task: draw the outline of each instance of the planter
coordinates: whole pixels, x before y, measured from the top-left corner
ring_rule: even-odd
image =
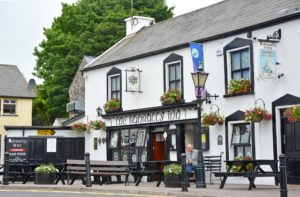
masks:
[[[181,186],[181,175],[165,175],[164,177],[164,181],[165,187],[178,188],[182,187]]]
[[[54,173],[36,173],[35,176],[35,183],[38,184],[54,184],[55,178],[56,178],[56,174]]]

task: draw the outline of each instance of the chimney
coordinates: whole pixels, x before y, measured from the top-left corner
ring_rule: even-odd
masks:
[[[155,23],[155,22],[154,18],[138,16],[133,16],[124,20],[126,23],[126,36],[137,32],[141,29],[146,26],[149,26]]]

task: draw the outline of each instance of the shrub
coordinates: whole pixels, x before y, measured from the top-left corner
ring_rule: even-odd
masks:
[[[35,173],[40,174],[48,174],[57,173],[58,171],[53,164],[49,164],[47,165],[43,164],[35,168]]]
[[[163,171],[165,176],[172,175],[181,175],[182,169],[180,164],[168,164],[170,165],[165,165]]]

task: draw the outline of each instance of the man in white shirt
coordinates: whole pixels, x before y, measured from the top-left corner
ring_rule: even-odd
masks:
[[[186,167],[187,173],[188,173],[192,172],[196,170],[196,167],[198,163],[198,150],[193,149],[193,145],[189,144],[186,147],[186,163],[187,163]]]

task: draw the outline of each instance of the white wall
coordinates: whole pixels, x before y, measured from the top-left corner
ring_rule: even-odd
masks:
[[[299,53],[300,43],[300,20],[296,20],[254,31],[251,34],[259,39],[264,39],[269,35],[281,28],[282,32],[282,39],[277,45],[277,61],[281,63],[278,67],[278,73],[285,73],[284,77],[280,79],[264,80],[258,78],[259,74],[259,53],[260,45],[257,40],[253,40],[254,56],[255,94],[252,95],[223,98],[225,93],[224,80],[224,57],[215,55],[218,50],[223,51],[223,47],[232,41],[237,37],[246,38],[246,33],[204,43],[204,53],[205,71],[210,74],[206,84],[206,88],[210,93],[219,95],[221,97],[211,102],[220,106],[220,114],[226,117],[238,110],[244,111],[254,107],[254,103],[256,99],[260,98],[264,100],[266,104],[266,109],[271,112],[271,105],[273,101],[288,93],[292,94],[296,96],[300,96],[300,91],[299,87],[300,81],[299,75],[300,71],[300,57]],[[193,71],[192,60],[189,48],[185,48],[170,52],[162,53],[154,56],[114,65],[116,67],[122,70],[122,103],[123,111],[157,106],[161,106],[160,97],[163,93],[163,60],[173,53],[183,56],[184,74],[184,98],[187,103],[195,100],[194,91],[194,86],[190,74]],[[106,99],[106,74],[112,67],[112,66],[86,72],[86,113],[89,119],[94,119],[96,114],[96,107],[105,105]],[[265,121],[255,125],[256,151],[257,159],[273,159],[273,152],[272,121]],[[210,126],[210,150],[203,153],[206,155],[215,155],[225,151],[225,126]],[[144,93],[129,93],[125,92],[125,70],[133,67],[142,70],[141,77],[141,89]],[[223,146],[217,146],[217,135],[223,135]],[[280,145],[281,141],[279,133],[277,134],[278,144],[278,153],[280,153]],[[273,183],[272,179],[260,179],[262,183]],[[210,106],[204,104],[203,111],[208,113]],[[229,179],[228,182],[242,182],[238,179]],[[280,124],[276,123],[277,131],[280,131]],[[230,148],[231,156],[233,150]],[[232,139],[229,134],[229,141]],[[106,153],[104,146],[103,151]]]

